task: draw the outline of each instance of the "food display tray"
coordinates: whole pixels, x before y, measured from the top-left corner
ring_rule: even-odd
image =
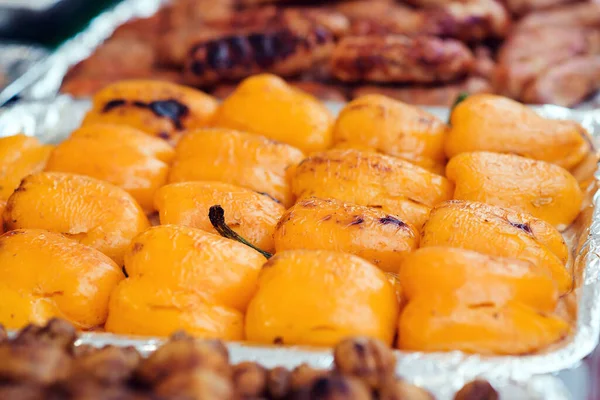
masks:
[[[517,399],[542,398],[547,399],[564,398],[565,390],[559,380],[551,384],[555,378],[550,376],[538,377],[544,374],[554,373],[574,366],[596,347],[600,334],[600,192],[590,193],[591,206],[581,214],[580,229],[569,239],[577,250],[573,253],[575,278],[578,283],[575,293],[577,301],[577,316],[573,335],[559,345],[542,353],[514,356],[487,356],[471,355],[460,352],[430,353],[397,351],[397,370],[398,374],[433,391],[440,399],[447,398],[467,381],[476,377],[484,377],[499,387],[509,387],[523,394],[503,398]],[[79,126],[84,115],[91,105],[90,100],[76,100],[62,94],[51,101],[36,101],[19,103],[0,112],[0,136],[7,136],[19,133],[35,136],[47,143],[57,143],[63,140]],[[303,363],[319,368],[329,367],[334,359],[330,350],[301,347],[286,347],[255,345],[248,343],[227,343],[233,361],[256,361],[268,367],[279,365],[293,367]],[[560,119],[571,119],[580,122],[592,135],[597,150],[600,136],[600,109],[584,111],[552,106],[537,106],[533,109],[545,117]],[[98,345],[110,344],[134,346],[144,353],[152,352],[163,340],[156,338],[138,338],[102,333],[84,333],[78,343]],[[448,117],[448,108],[424,108],[445,121]],[[344,104],[338,103],[326,103],[333,113],[337,113]],[[528,393],[542,393],[540,397],[524,395]],[[600,171],[596,171],[596,180],[600,179]],[[546,383],[538,385],[540,379]]]

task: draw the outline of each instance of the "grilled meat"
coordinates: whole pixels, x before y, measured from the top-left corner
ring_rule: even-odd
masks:
[[[470,50],[462,43],[452,39],[444,39],[422,36],[412,37],[396,35],[386,36],[344,37],[337,46],[332,56],[332,73],[337,79],[348,82],[413,82],[418,83],[445,82],[454,80],[466,75],[472,70],[474,63],[474,57]]]
[[[499,51],[498,66],[496,79],[498,88],[507,95],[517,99],[522,99],[527,87],[535,82],[537,78],[547,70],[575,57],[582,57],[600,54],[600,31],[582,27],[571,27],[567,29],[561,26],[550,26],[533,29],[519,30],[508,39]]]
[[[585,3],[570,5],[539,12],[533,13],[527,16],[520,21],[516,28],[519,30],[532,29],[551,26],[572,27],[600,27],[600,2],[588,2]]]
[[[596,55],[573,57],[555,66],[551,66],[538,76],[534,83],[527,88],[523,95],[523,100],[529,103],[546,104],[544,103],[555,104],[565,106],[572,106],[582,101],[587,97],[600,89],[600,54]]]
[[[495,0],[476,0],[456,1],[439,3],[436,7],[424,9],[415,9],[399,4],[384,2],[373,2],[366,0],[359,0],[340,4],[337,9],[348,17],[351,21],[351,32],[355,35],[382,34],[396,34],[417,35],[424,34],[456,38],[467,41],[481,40],[490,37],[504,37],[510,26],[510,18],[503,6]]]
[[[353,91],[353,99],[368,94],[381,94],[407,103],[426,106],[444,106],[448,107],[452,105],[460,93],[466,92],[471,94],[482,93],[492,93],[493,89],[489,81],[478,77],[471,77],[462,82],[438,86],[418,86],[402,87],[398,88],[381,86],[364,86]]]
[[[334,47],[334,32],[319,22],[311,18],[300,17],[294,18],[284,14],[278,27],[262,32],[254,32],[231,35],[217,39],[204,41],[194,44],[189,53],[185,65],[185,82],[196,85],[209,85],[224,80],[231,80],[240,79],[261,72],[271,72],[287,77],[296,75],[311,68],[328,57]]]

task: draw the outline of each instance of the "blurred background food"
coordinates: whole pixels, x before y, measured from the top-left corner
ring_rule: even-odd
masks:
[[[450,105],[460,92],[502,94],[527,103],[549,103],[573,107],[594,95],[600,87],[600,4],[592,1],[554,0],[356,0],[334,1],[228,0],[173,0],[152,17],[132,21],[122,26],[88,58],[71,68],[61,90],[78,97],[87,97],[109,83],[130,78],[152,78],[195,86],[222,98],[228,95],[239,80],[259,72],[271,72],[286,78],[293,84],[325,100],[348,100],[365,94],[379,93],[410,103],[424,105]]]

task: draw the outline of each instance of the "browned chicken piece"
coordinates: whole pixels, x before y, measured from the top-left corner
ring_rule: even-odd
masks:
[[[11,384],[5,385],[0,384],[0,399],[7,400],[46,400],[46,389],[42,386],[35,385],[26,382],[26,383]]]
[[[185,372],[181,372],[171,375],[163,380],[155,386],[154,392],[159,398],[170,399],[179,399],[183,400],[192,399],[212,400],[229,399],[234,399],[234,389],[229,378],[209,369],[196,369]]]
[[[422,30],[423,32],[445,37],[451,37],[466,41],[480,41],[490,37],[495,38],[503,38],[508,34],[511,24],[510,16],[502,4],[495,0],[468,0],[464,1],[453,1],[439,7],[422,11],[425,15],[425,22]]]
[[[28,342],[6,341],[0,345],[0,381],[17,382],[26,381],[42,385],[47,385],[63,379],[67,376],[70,366],[71,359],[65,349],[56,344],[48,343],[36,339],[36,341]]]
[[[338,371],[345,375],[352,376],[362,381],[369,387],[376,390],[381,389],[388,380],[395,375],[396,358],[392,350],[384,343],[374,339],[368,338],[350,338],[338,343],[334,350],[335,366]]]
[[[457,38],[466,41],[477,41],[490,37],[504,37],[510,26],[510,18],[504,7],[497,0],[472,0],[440,2],[436,7],[418,10],[399,4],[392,4],[385,2],[372,2],[368,0],[357,0],[359,1],[344,2],[337,6],[338,10],[346,15],[351,20],[351,32],[356,35],[381,34],[395,34],[418,35],[423,34]]]
[[[484,46],[477,46],[474,51],[475,58],[475,62],[473,70],[473,75],[484,78],[488,80],[492,80],[496,69],[496,63],[492,57],[492,51],[488,48]]]
[[[151,354],[148,358],[143,360],[137,371],[138,378],[147,383],[154,385],[171,376],[184,374],[198,370],[207,370],[214,371],[217,375],[221,375],[229,377],[231,373],[228,350],[223,343],[217,340],[209,340],[197,341],[190,337],[175,337]]]
[[[541,28],[522,30],[518,31],[507,40],[499,51],[497,72],[496,76],[497,88],[505,95],[518,99],[522,99],[528,87],[534,84],[535,80],[548,69],[576,57],[595,55],[600,54],[600,31],[582,27],[571,27],[567,29],[559,26],[549,26]]]
[[[99,47],[93,55],[78,64],[71,70],[70,75],[89,75],[100,76],[137,73],[141,71],[152,71],[156,60],[154,46],[150,43],[129,37],[119,38],[111,39]]]
[[[334,50],[331,63],[333,76],[341,81],[350,82],[363,82],[367,81],[384,83],[399,82],[424,83],[452,81],[469,74],[474,64],[474,57],[470,50],[462,43],[452,39],[444,39],[423,36],[411,37],[399,35],[376,36],[372,35],[360,37],[347,37],[342,39]]]
[[[573,28],[565,29],[561,27],[550,26],[541,28],[518,31],[505,42],[499,52],[498,81],[505,84],[503,92],[515,98],[520,98],[528,85],[532,83],[536,77],[549,67],[560,63],[573,57],[597,53],[600,46],[600,33],[584,28]]]
[[[44,326],[40,326],[31,324],[23,328],[15,338],[11,342],[16,345],[28,345],[32,344],[41,345],[51,345],[67,352],[72,353],[73,345],[77,337],[76,330],[71,324],[64,320],[58,319],[52,319]]]
[[[80,74],[67,77],[61,88],[61,93],[66,93],[78,98],[90,97],[106,86],[119,81],[127,79],[149,79],[177,83],[181,82],[181,77],[180,73],[176,71],[158,70],[141,71],[128,73],[122,73],[114,75],[90,75]]]
[[[286,77],[293,76],[309,69],[315,64],[328,57],[332,50],[334,45],[333,37],[330,32],[321,27],[316,27],[305,34],[286,28],[268,32],[234,35],[215,40],[197,43],[192,49],[185,64],[184,77],[185,82],[192,85],[210,85],[225,80],[238,80],[262,72],[270,72]]]
[[[526,103],[542,104],[549,103],[564,106],[572,106],[577,104],[600,89],[600,54],[593,56],[581,56],[571,58],[558,65],[551,66],[538,76],[534,83],[527,88],[522,98]]]
[[[215,19],[204,23],[187,25],[167,32],[158,42],[158,60],[161,65],[180,66],[184,64],[191,49],[198,44],[234,36],[241,36],[271,30],[282,30],[287,27],[293,29],[298,28],[296,33],[300,35],[306,31],[306,27],[300,25],[308,21],[316,26],[322,26],[329,30],[336,37],[345,34],[349,29],[349,21],[342,14],[324,9],[298,9],[294,8],[282,10],[269,6],[237,12],[224,19]]]
[[[426,390],[399,379],[390,379],[385,384],[381,390],[379,400],[400,400],[404,399],[413,400],[435,400],[434,396]],[[479,398],[475,397],[474,399],[480,400]]]
[[[576,2],[580,0],[505,0],[508,10],[513,14],[517,16],[521,16],[534,11],[547,9]]]
[[[527,16],[520,21],[516,28],[520,30],[530,29],[551,26],[558,26],[565,27],[569,26],[576,27],[600,27],[600,2],[587,2],[585,3],[568,5],[545,11],[541,11],[533,13]]]
[[[499,396],[495,389],[491,386],[489,382],[482,380],[476,380],[466,384],[460,391],[455,394],[454,400],[468,400],[472,399],[485,400],[498,400]]]
[[[244,362],[234,366],[232,374],[233,387],[240,398],[250,398],[248,399],[264,398],[267,391],[267,387],[268,371],[263,367],[256,363],[250,362]]]
[[[225,19],[230,17],[235,11],[237,0],[179,0],[170,3],[164,10],[164,22],[166,29],[178,29],[193,24],[197,26],[199,23]]]
[[[141,356],[134,347],[124,347],[106,346],[106,347],[82,354],[73,361],[71,379],[80,380],[91,379],[103,385],[114,385],[123,383],[132,378],[135,370],[138,366],[141,360]]]
[[[313,19],[300,17],[294,18],[288,18],[283,15],[282,26],[265,31],[231,35],[214,40],[202,41],[193,45],[188,55],[185,65],[184,76],[186,83],[194,85],[209,85],[225,80],[237,80],[261,72],[270,72],[286,77],[293,76],[310,69],[314,65],[328,58],[334,46],[334,33]]]
[[[269,371],[268,370],[267,383],[267,391],[270,397],[271,398],[276,400],[285,398],[289,395],[291,388],[291,373],[288,369],[281,367],[277,367]]]
[[[485,79],[477,77],[469,77],[464,81],[459,83],[455,83],[439,86],[416,86],[396,88],[390,87],[366,86],[358,88],[353,92],[353,98],[360,97],[369,94],[381,94],[398,100],[410,104],[425,106],[437,106],[450,107],[454,102],[459,94],[465,92],[472,94],[481,93],[493,93],[492,85]]]
[[[91,380],[70,380],[55,388],[54,392],[47,397],[47,400],[69,399],[72,400],[96,400],[100,399],[105,400],[151,400],[156,398],[150,395],[146,395],[124,385],[111,386],[99,384],[98,382]]]
[[[312,384],[301,387],[296,392],[294,398],[301,400],[310,400],[314,399],[331,400],[345,400],[349,399],[358,400],[372,400],[372,395],[368,388],[360,381],[352,377],[337,375],[331,375],[314,380]]]
[[[292,391],[298,390],[299,388],[309,386],[313,384],[316,380],[320,379],[325,378],[330,375],[330,371],[322,369],[316,369],[311,367],[307,364],[301,364],[292,370],[290,377],[290,387]]]
[[[112,35],[110,39],[136,39],[150,43],[155,42],[158,37],[168,28],[166,25],[166,9],[162,9],[150,17],[134,19],[125,23],[117,28]]]
[[[335,6],[337,10],[349,18],[351,26],[351,34],[356,35],[383,34],[411,34],[422,31],[425,19],[424,14],[402,4],[391,1],[354,0],[342,2]]]

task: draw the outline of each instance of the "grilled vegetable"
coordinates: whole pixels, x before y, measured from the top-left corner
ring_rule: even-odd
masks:
[[[519,302],[508,302],[504,304],[485,303],[477,304],[464,304],[452,297],[436,296],[424,296],[411,301],[404,309],[399,320],[398,347],[404,350],[436,352],[437,351],[460,351],[483,354],[518,355],[538,351],[565,338],[571,332],[568,323],[554,316],[543,313]]]
[[[419,237],[418,231],[412,226],[381,210],[352,204],[332,199],[328,200],[309,198],[298,202],[284,214],[275,230],[274,239],[277,252],[296,249],[331,250],[341,251],[357,255],[369,261],[384,271],[396,273],[405,256],[418,247]]]
[[[485,255],[474,251],[448,247],[424,247],[406,257],[400,269],[399,278],[402,285],[404,295],[409,301],[421,297],[431,297],[431,294],[450,296],[465,304],[475,304],[490,303],[501,305],[509,301],[518,301],[543,312],[553,312],[557,305],[558,293],[555,282],[547,269],[542,265],[537,265],[523,260]]]
[[[371,264],[353,255],[328,251],[292,250],[276,254],[264,266],[260,276],[258,289],[249,306],[246,317],[246,336],[248,340],[261,343],[294,344],[329,346],[348,336],[363,335],[379,339],[388,344],[392,342],[395,330],[394,325],[398,311],[398,304],[395,291],[383,272]]]
[[[110,123],[126,125],[139,129],[149,134],[173,141],[177,141],[180,135],[186,130],[203,127],[208,125],[218,105],[216,99],[200,91],[168,82],[144,80],[126,80],[109,85],[97,93],[93,98],[93,108],[86,115],[83,124],[100,123]]]
[[[6,201],[13,192],[19,185],[22,179],[28,175],[42,171],[53,147],[48,145],[43,145],[35,138],[20,134],[12,136],[0,138],[0,201]]]
[[[334,120],[327,108],[313,97],[288,85],[281,79],[272,75],[265,74],[255,76],[244,80],[233,93],[222,104],[217,111],[214,121],[215,126],[240,130],[262,135],[275,140],[292,145],[307,153],[315,151],[324,150],[332,144],[332,127]]]
[[[9,199],[3,216],[5,227],[9,230],[35,228],[58,232],[85,245],[96,248],[114,260],[118,265],[122,265],[124,252],[134,236],[148,227],[149,223],[141,208],[130,195],[120,188],[93,178],[65,173],[44,172],[26,177]]]
[[[359,205],[380,208],[385,212],[395,215],[419,229],[428,217],[431,207],[443,201],[451,199],[452,193],[452,184],[445,178],[403,160],[375,153],[351,150],[331,150],[326,152],[313,154],[301,162],[297,167],[290,170],[291,184],[293,193],[299,200],[311,197],[332,198]]]
[[[106,330],[116,333],[147,335],[168,335],[179,329],[184,329],[197,336],[239,340],[243,339],[243,324],[244,312],[256,288],[258,274],[265,260],[263,256],[241,244],[198,229],[172,225],[152,227],[135,238],[125,256],[125,268],[130,276],[116,288],[111,298]]]
[[[592,149],[584,129],[577,122],[545,119],[529,108],[517,102],[501,96],[486,94],[479,94],[470,96],[454,108],[451,115],[451,125],[446,142],[446,153],[450,158],[464,152],[485,151],[504,153],[511,153],[538,160],[554,163],[568,170],[578,164]]]
[[[371,148],[379,152],[404,159],[434,172],[442,172],[445,157],[443,144],[446,132],[446,125],[434,116],[416,107],[379,95],[366,95],[355,100],[344,107],[340,113],[334,127],[333,134],[336,147],[340,145],[347,147]]]
[[[2,277],[0,284],[0,321],[10,328],[19,328],[29,323],[43,324],[54,317],[65,318],[79,328],[84,329],[94,328],[102,325],[106,320],[110,293],[120,280],[124,278],[119,267],[109,258],[93,248],[78,243],[59,234],[37,229],[13,230],[0,237],[0,273]]]
[[[136,129],[119,125],[98,124],[94,125],[90,124],[75,131],[70,138],[58,145],[51,155],[46,167],[46,171],[67,172],[84,175],[106,181],[122,188],[132,195],[135,199],[146,212],[154,211],[153,199],[155,191],[166,183],[169,165],[174,155],[174,150],[166,143],[159,139],[150,136]]]
[[[498,206],[511,208],[521,212],[527,212],[562,229],[571,223],[578,215],[582,206],[583,194],[576,179],[568,171],[554,164],[529,159],[514,155],[484,152],[462,153],[451,159],[446,168],[447,178],[456,184],[454,198],[460,200],[479,201]]]
[[[566,292],[572,287],[572,277],[565,266],[568,256],[568,249],[559,232],[546,222],[527,215],[481,203],[461,201],[452,201],[441,204],[433,209],[429,219],[422,229],[421,247],[438,246],[449,246],[472,250],[493,256],[515,258],[528,261],[549,271],[554,279],[561,294]]]
[[[300,162],[304,156],[301,151],[291,146],[275,142],[259,136],[247,133],[218,128],[194,131],[188,134],[181,140],[176,149],[176,155],[169,176],[169,182],[202,181],[219,181],[245,187],[261,193],[265,193],[279,201],[285,206],[292,205],[293,199],[286,178],[286,169],[290,166]]]
[[[217,233],[209,219],[209,208],[217,203],[227,211],[227,224],[242,236],[258,247],[267,251],[274,251],[273,234],[276,225],[285,210],[283,206],[266,195],[233,185],[217,182],[183,182],[165,186],[158,191],[156,198],[156,207],[159,211],[161,224],[169,224],[182,225],[200,229],[213,233]]]

